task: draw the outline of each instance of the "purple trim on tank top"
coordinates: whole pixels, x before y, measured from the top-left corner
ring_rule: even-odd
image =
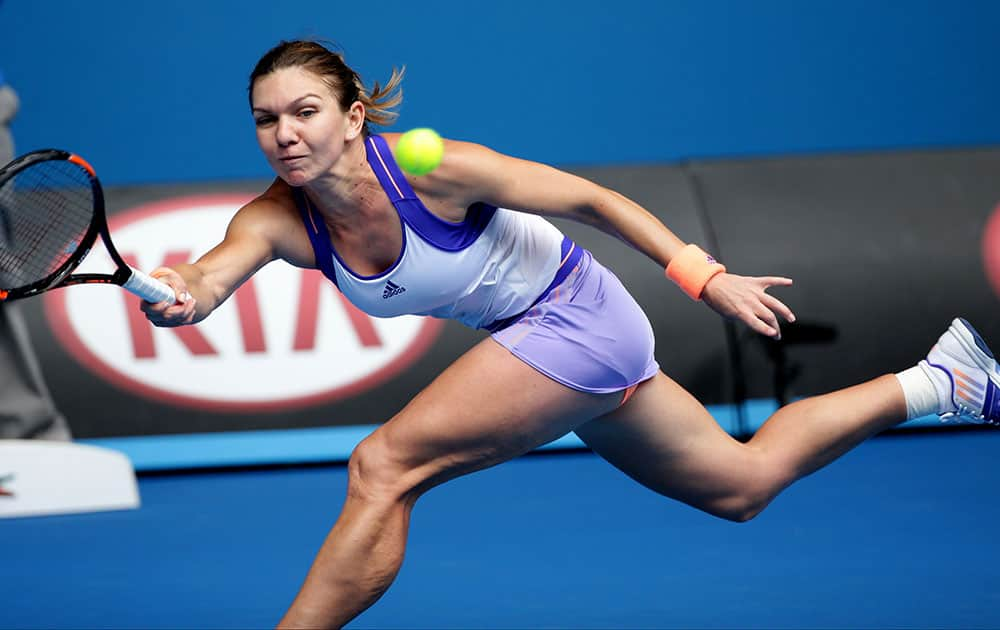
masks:
[[[430,212],[415,193],[403,173],[397,165],[385,139],[378,135],[372,135],[365,141],[366,157],[378,180],[402,219],[429,244],[443,251],[459,251],[468,247],[479,237],[489,224],[498,209],[494,206],[483,203],[472,204],[467,210],[466,218],[460,223],[448,222]]]
[[[407,241],[405,227],[401,225],[402,235],[402,245],[399,256],[387,270],[378,274],[367,276],[359,274],[352,270],[340,256],[332,245],[327,227],[321,216],[301,189],[294,189],[298,195],[296,201],[301,213],[303,205],[307,208],[312,225],[307,224],[307,231],[310,231],[310,237],[321,269],[327,277],[337,284],[334,268],[330,257],[335,257],[343,269],[355,278],[366,281],[377,280],[389,274],[397,268],[401,262],[406,250]],[[319,231],[314,240],[312,233],[312,227]],[[329,274],[324,265],[329,266]]]
[[[480,203],[470,206],[466,220],[460,223],[447,222],[433,215],[419,200],[395,163],[384,139],[380,136],[370,136],[366,145],[366,158],[401,219],[430,244],[445,251],[458,251],[472,244],[485,229],[496,212],[496,207]],[[406,229],[402,230],[403,246],[399,256],[390,269],[374,276],[363,276],[354,272],[336,252],[332,245],[328,230],[322,217],[310,202],[302,189],[292,187],[293,197],[310,240],[319,269],[332,282],[339,287],[333,262],[334,257],[351,276],[364,280],[377,279],[388,274],[398,266],[406,249]],[[581,259],[585,250],[564,235],[561,246],[559,267],[552,281],[528,308],[515,315],[482,327],[492,333],[502,329],[514,323],[564,281]],[[415,218],[432,234],[442,236],[445,243],[434,240],[410,219]],[[369,145],[375,150],[369,151]]]
[[[292,188],[293,196],[313,248],[317,264],[322,273],[339,288],[332,258],[333,250],[328,231],[322,217],[317,214],[306,198],[304,192],[299,188]]]
[[[533,307],[547,297],[549,293],[563,282],[580,261],[585,250],[577,245],[568,237],[564,236],[561,246],[561,262],[553,279],[541,294],[525,309],[516,315],[496,321],[481,328],[493,333],[511,325],[521,318]]]

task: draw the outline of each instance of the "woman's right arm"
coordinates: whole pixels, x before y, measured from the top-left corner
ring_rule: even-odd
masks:
[[[155,326],[172,327],[197,323],[205,318],[231,295],[236,289],[259,269],[277,257],[283,225],[284,209],[279,203],[265,196],[254,200],[239,210],[230,222],[223,241],[192,264],[184,264],[156,269],[149,274],[172,287],[177,297],[177,303],[162,302],[157,304],[142,302],[141,309]]]

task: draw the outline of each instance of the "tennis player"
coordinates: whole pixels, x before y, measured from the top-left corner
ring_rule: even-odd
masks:
[[[221,243],[193,264],[155,270],[152,275],[173,286],[182,303],[143,304],[152,323],[171,327],[201,321],[263,265],[279,258],[298,267],[319,268],[358,307],[376,317],[417,314],[451,318],[492,333],[442,373],[408,405],[359,444],[349,460],[349,489],[342,511],[281,625],[289,627],[340,627],[371,605],[385,592],[401,567],[412,506],[424,492],[450,479],[509,460],[572,431],[609,462],[654,491],[724,519],[750,520],[789,484],[827,464],[867,438],[909,418],[935,413],[979,423],[1000,421],[1000,379],[993,356],[969,324],[956,318],[926,358],[914,367],[837,392],[796,402],[777,411],[747,444],[724,432],[699,402],[658,369],[651,327],[642,311],[616,277],[542,216],[570,218],[618,237],[662,267],[694,299],[766,336],[780,339],[780,320],[795,321],[791,309],[767,290],[792,285],[790,278],[735,275],[693,244],[685,243],[646,210],[618,193],[547,166],[502,155],[475,144],[447,140],[443,163],[427,177],[406,177],[393,161],[396,134],[372,135],[368,125],[390,123],[399,100],[400,73],[369,91],[339,55],[312,41],[283,42],[263,56],[250,76],[249,95],[259,146],[278,177],[264,194],[237,211]]]

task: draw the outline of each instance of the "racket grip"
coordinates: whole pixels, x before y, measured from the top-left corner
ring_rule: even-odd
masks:
[[[147,302],[158,303],[170,300],[173,304],[176,300],[175,291],[168,285],[160,281],[155,279],[143,272],[132,268],[132,273],[128,280],[122,285],[125,289],[138,296]]]

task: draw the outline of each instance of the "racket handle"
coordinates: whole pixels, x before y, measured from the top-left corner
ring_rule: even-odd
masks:
[[[125,289],[138,296],[147,302],[158,303],[166,301],[175,302],[176,298],[174,290],[168,285],[160,281],[155,279],[143,272],[132,268],[132,273],[129,279],[122,285]]]

